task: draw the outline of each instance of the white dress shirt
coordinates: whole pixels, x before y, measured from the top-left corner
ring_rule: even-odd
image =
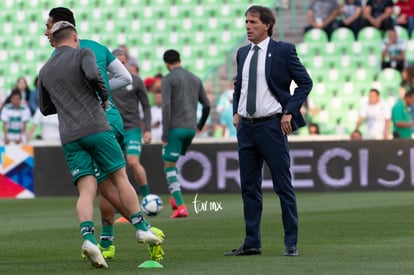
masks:
[[[256,95],[256,111],[253,117],[264,117],[272,115],[276,113],[282,113],[282,106],[277,100],[269,89],[266,79],[265,72],[265,66],[266,58],[271,58],[271,53],[267,54],[267,50],[270,39],[269,37],[256,45],[259,47],[258,54],[257,82]],[[243,66],[241,91],[237,113],[244,117],[250,117],[247,112],[246,107],[247,99],[247,95],[250,61],[254,51],[253,49],[256,44],[252,44],[251,48],[247,56]]]

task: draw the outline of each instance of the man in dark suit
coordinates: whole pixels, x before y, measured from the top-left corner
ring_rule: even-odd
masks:
[[[237,53],[237,75],[233,97],[233,123],[237,130],[238,147],[242,196],[244,208],[245,232],[245,239],[242,246],[224,254],[228,256],[255,255],[261,254],[260,225],[262,210],[262,193],[261,189],[263,161],[267,163],[271,172],[274,192],[280,197],[284,230],[285,256],[297,256],[298,218],[295,193],[291,182],[289,150],[287,136],[300,127],[306,124],[300,110],[312,88],[313,83],[306,70],[297,57],[295,46],[289,43],[276,41],[271,38],[275,21],[275,17],[271,10],[265,7],[253,5],[245,12],[247,36],[252,43],[239,49]],[[289,88],[292,81],[296,83],[297,87],[292,95]]]

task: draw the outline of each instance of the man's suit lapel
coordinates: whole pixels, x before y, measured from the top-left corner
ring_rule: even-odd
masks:
[[[240,58],[241,64],[239,64],[240,69],[239,71],[241,76],[241,72],[243,71],[244,64],[250,49],[251,49],[251,45],[248,45],[243,48],[243,51],[240,51]]]
[[[273,58],[274,49],[277,45],[277,43],[272,39],[270,39],[266,55],[265,64],[265,76],[268,83],[269,83],[271,68],[271,66]]]
[[[265,73],[266,79],[267,81],[270,77],[271,66],[273,58],[274,49],[277,45],[277,42],[272,39],[270,39],[266,55],[265,68]],[[250,49],[251,49],[251,45],[247,45],[240,53],[240,59],[242,63],[241,69],[240,71],[244,70],[243,69],[244,64],[245,60],[246,59]]]

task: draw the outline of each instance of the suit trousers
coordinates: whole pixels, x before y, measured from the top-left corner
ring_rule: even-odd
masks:
[[[262,182],[263,163],[266,162],[270,170],[274,191],[278,195],[282,212],[282,219],[284,230],[284,242],[286,247],[296,246],[298,231],[298,217],[295,192],[291,183],[290,160],[287,137],[282,134],[280,124],[280,116],[269,120],[257,122],[240,121],[237,132],[240,174],[245,225],[245,235],[244,248],[261,248],[260,231],[260,225],[262,213],[262,192],[261,188]]]

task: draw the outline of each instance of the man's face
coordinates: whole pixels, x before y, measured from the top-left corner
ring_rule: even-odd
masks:
[[[369,104],[374,105],[378,103],[380,98],[379,99],[379,95],[375,92],[371,91],[369,94]]]
[[[139,74],[138,68],[134,65],[133,64],[131,65],[127,65],[127,67],[131,74],[138,76]]]
[[[406,97],[406,105],[409,106],[414,105],[414,95],[409,95],[411,96]]]
[[[17,95],[13,95],[10,99],[10,101],[13,106],[13,107],[17,108],[20,107],[21,103],[21,96]]]
[[[18,89],[18,90],[23,91],[27,88],[27,84],[25,80],[23,78],[19,78],[21,79],[18,79],[17,85],[16,85]]]
[[[154,99],[155,105],[159,107],[162,106],[162,94],[159,92],[158,92],[154,94]]]
[[[44,33],[46,37],[48,37],[49,42],[52,47],[54,47],[54,44],[52,40],[51,34],[51,30],[54,24],[53,19],[50,17],[48,17],[48,18],[45,25],[46,25],[45,33]]]
[[[247,13],[245,22],[246,26],[247,36],[248,40],[254,43],[254,44],[258,44],[259,43],[268,37],[268,30],[270,26],[270,24],[265,24],[261,21],[258,13]]]
[[[392,30],[388,32],[388,36],[389,40],[390,41],[394,42],[397,41],[397,33],[394,31]]]
[[[126,64],[127,60],[126,56],[122,54],[118,55],[116,55],[117,59],[124,65]]]
[[[361,135],[357,132],[353,132],[351,135],[351,140],[362,140],[362,139]]]

